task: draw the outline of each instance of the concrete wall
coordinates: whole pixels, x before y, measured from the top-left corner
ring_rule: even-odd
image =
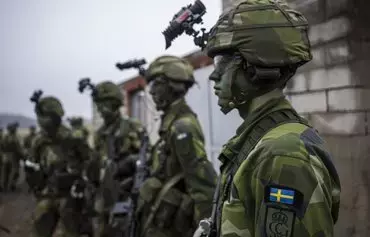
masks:
[[[305,14],[310,24],[310,37],[314,59],[308,64],[301,68],[296,76],[289,83],[286,93],[294,106],[301,114],[308,118],[324,137],[331,152],[342,182],[341,210],[339,222],[336,226],[336,236],[370,236],[370,139],[369,134],[370,102],[370,79],[368,75],[370,46],[369,12],[370,0],[289,0],[291,5]],[[227,8],[232,1],[224,0],[224,8]]]

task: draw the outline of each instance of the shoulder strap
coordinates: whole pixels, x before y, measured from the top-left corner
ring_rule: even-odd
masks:
[[[145,236],[145,234],[149,226],[152,222],[160,206],[162,199],[163,196],[174,186],[184,177],[184,173],[182,172],[181,172],[172,177],[171,179],[166,182],[158,194],[153,205],[152,205],[150,214],[146,220],[141,236]]]
[[[300,123],[305,125],[311,127],[306,120],[298,115],[294,110],[290,109],[285,109],[283,110],[278,110],[270,113],[259,120],[253,128],[250,133],[247,140],[242,147],[240,152],[238,155],[236,163],[233,168],[233,172],[235,174],[234,169],[238,167],[255,147],[262,138],[266,134],[273,129],[281,125],[289,123]]]

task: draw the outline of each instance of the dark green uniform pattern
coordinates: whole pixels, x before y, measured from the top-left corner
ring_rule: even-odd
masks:
[[[1,184],[2,188],[6,191],[12,189],[14,189],[19,178],[20,160],[24,158],[24,153],[21,141],[16,132],[8,132],[4,137],[2,141],[2,159],[1,180]]]
[[[96,202],[96,209],[99,214],[99,219],[96,228],[97,236],[104,236],[103,233],[107,233],[107,228],[109,213],[114,204],[118,198],[122,200],[128,197],[129,194],[124,190],[119,190],[120,182],[119,177],[113,177],[115,172],[124,167],[120,167],[121,162],[122,164],[127,159],[137,159],[141,143],[140,134],[143,130],[141,123],[128,117],[118,118],[118,120],[110,125],[103,125],[97,132],[94,139],[94,148],[99,158],[99,165],[102,169],[100,173],[100,190]],[[108,162],[114,162],[115,171],[109,172],[104,168]],[[112,146],[113,154],[109,154],[110,145]],[[109,155],[113,155],[115,157],[109,157]]]
[[[145,182],[140,191],[140,197],[138,211],[141,217],[140,222],[140,236],[156,237],[165,236],[191,236],[199,220],[209,216],[211,211],[212,196],[215,187],[216,175],[211,163],[207,159],[204,147],[204,137],[199,123],[196,116],[186,104],[184,99],[179,99],[172,104],[169,109],[162,117],[162,123],[159,131],[160,139],[156,144],[153,150],[152,156],[151,177]],[[168,185],[172,182],[172,186]]]
[[[281,98],[273,100],[261,105],[252,112],[238,130],[236,136],[231,139],[224,147],[219,158],[222,163],[222,189],[220,194],[221,202],[221,213],[218,225],[221,236],[241,236],[246,237],[269,236],[292,236],[296,237],[323,236],[333,236],[333,224],[337,220],[339,206],[340,186],[337,174],[334,168],[331,164],[330,157],[325,148],[322,140],[315,130],[301,123],[289,123],[281,125],[271,130],[261,139],[253,150],[248,154],[239,153],[247,139],[255,121],[274,111],[284,109],[292,109],[288,101]],[[233,161],[241,158],[242,162],[235,172],[230,172]],[[227,181],[231,178],[232,182]]]
[[[41,165],[43,174],[45,175],[44,183],[37,194],[37,203],[33,218],[33,237],[49,237],[53,236],[70,237],[79,236],[80,228],[82,225],[81,206],[77,205],[71,197],[70,192],[72,184],[70,178],[66,178],[62,174],[68,174],[74,177],[82,177],[85,164],[89,158],[89,149],[84,140],[73,138],[69,129],[60,125],[55,136],[50,136],[42,131],[36,137],[32,147],[32,160]]]

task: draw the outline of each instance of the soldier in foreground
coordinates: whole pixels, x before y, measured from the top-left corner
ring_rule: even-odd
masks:
[[[30,151],[32,144],[34,137],[35,139],[36,133],[36,127],[34,126],[30,126],[29,129],[29,133],[25,138],[23,144],[23,146],[25,150],[29,155]]]
[[[7,125],[7,133],[4,137],[2,147],[3,154],[2,159],[1,184],[4,192],[10,191],[14,191],[16,189],[16,185],[19,177],[20,161],[24,158],[24,154],[21,141],[17,133],[17,129],[19,125],[16,121]]]
[[[150,92],[158,110],[163,112],[159,132],[160,138],[152,150],[150,176],[144,183],[140,190],[140,196],[137,211],[139,224],[136,236],[147,237],[154,237],[191,236],[200,220],[210,215],[211,209],[212,197],[216,183],[216,173],[211,163],[208,161],[204,146],[204,138],[202,130],[196,115],[186,103],[184,97],[188,91],[194,84],[193,69],[188,62],[180,58],[172,56],[162,56],[153,61],[146,72],[146,77],[150,87]]]
[[[71,117],[73,118],[68,118],[68,120],[70,124],[72,132],[74,135],[75,136],[81,137],[87,141],[88,141],[89,132],[87,128],[84,125],[83,118],[79,117]]]
[[[289,79],[293,77],[298,68],[312,59],[307,32],[308,26],[306,19],[298,12],[292,10],[282,1],[257,0],[237,1],[231,10],[223,14],[209,33],[205,49],[209,57],[214,59],[215,68],[209,79],[215,82],[214,89],[222,112],[226,114],[236,108],[244,122],[224,147],[219,157],[222,164],[221,169],[222,176],[212,218],[201,222],[200,226],[194,236],[285,236],[303,237],[307,236],[334,236],[334,225],[338,218],[340,195],[340,184],[337,172],[323,141],[315,129],[300,117],[285,98],[282,91]]]
[[[32,236],[37,237],[49,237],[56,236],[75,237],[80,236],[80,229],[83,223],[81,215],[84,202],[84,187],[83,172],[85,168],[85,164],[89,158],[89,150],[87,145],[83,139],[77,139],[73,137],[70,130],[62,125],[62,118],[64,114],[64,110],[60,101],[56,98],[51,96],[41,97],[43,91],[36,91],[31,98],[31,101],[35,103],[35,111],[40,130],[32,145],[31,153],[32,165],[27,166],[30,161],[26,162],[26,167],[35,169],[28,177],[31,188],[35,193],[37,200],[36,207],[33,216],[33,223]]]
[[[92,98],[96,106],[104,121],[103,125],[97,131],[94,138],[94,150],[99,161],[98,164],[101,170],[99,177],[99,190],[96,202],[96,209],[98,213],[98,219],[95,228],[96,236],[103,237],[107,237],[116,236],[118,232],[128,229],[129,222],[125,220],[119,224],[115,223],[115,217],[111,213],[115,203],[127,200],[130,195],[130,188],[132,185],[132,177],[135,172],[135,161],[137,160],[141,143],[141,135],[144,129],[138,121],[130,118],[121,116],[120,108],[123,103],[123,97],[119,87],[112,82],[108,81],[102,82],[95,86],[90,83],[89,79],[82,79],[80,82],[80,91],[82,92],[87,85],[92,91]]]

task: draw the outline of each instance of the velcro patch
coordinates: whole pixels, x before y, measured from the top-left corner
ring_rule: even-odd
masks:
[[[265,193],[264,198],[266,203],[283,204],[290,206],[292,206],[298,209],[302,208],[303,198],[303,194],[297,190],[289,187],[274,185],[267,185],[265,189]]]
[[[272,237],[290,237],[292,236],[295,218],[295,213],[294,211],[270,206],[267,206],[266,211],[264,230],[265,232],[265,236]]]

